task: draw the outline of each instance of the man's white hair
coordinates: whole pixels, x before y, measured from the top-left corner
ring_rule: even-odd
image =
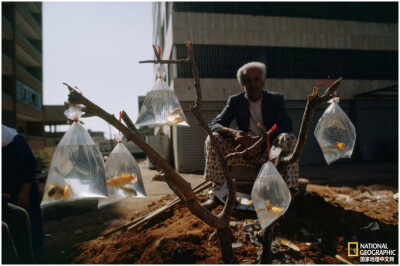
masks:
[[[238,81],[241,86],[243,86],[243,77],[247,72],[249,69],[253,69],[254,68],[260,70],[262,74],[262,78],[263,76],[265,79],[266,73],[266,66],[264,63],[258,62],[249,62],[238,69],[237,76]]]

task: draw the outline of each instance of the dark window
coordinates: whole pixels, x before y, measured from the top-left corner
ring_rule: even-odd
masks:
[[[175,12],[194,12],[215,13],[238,14],[253,15],[274,16],[313,18],[341,20],[372,22],[398,23],[398,2],[173,2],[173,8]]]
[[[343,50],[333,49],[320,49],[273,47],[227,46],[209,45],[194,45],[195,58],[199,73],[201,78],[235,78],[237,70],[244,64],[251,61],[257,61],[264,62],[267,66],[267,77],[270,78],[324,79],[329,75],[333,78],[342,77],[346,79],[387,80],[398,80],[398,51]],[[178,65],[177,78],[192,78],[192,73],[188,65]],[[176,58],[181,59],[187,57],[187,51],[185,45],[177,45],[176,48],[177,53]]]

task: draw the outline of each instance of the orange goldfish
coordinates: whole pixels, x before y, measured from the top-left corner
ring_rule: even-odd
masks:
[[[67,184],[64,188],[63,193],[65,198],[69,198],[71,191],[72,190],[70,184]]]
[[[185,118],[180,116],[178,117],[177,117],[165,123],[165,125],[172,125],[177,124],[185,120]]]
[[[58,200],[62,200],[63,198],[67,198],[69,197],[72,190],[70,185],[68,184],[63,188],[58,186],[49,184],[46,190],[47,190],[47,195],[50,197],[52,197]]]
[[[269,201],[270,200],[266,200],[266,206],[267,210],[271,210],[272,207]]]
[[[131,174],[122,174],[120,175],[107,180],[107,186],[112,187],[118,188],[123,186],[131,182],[133,183],[136,182],[137,179],[135,175]]]
[[[272,207],[271,210],[272,212],[278,215],[281,215],[283,213],[283,209],[278,207]]]
[[[339,150],[340,151],[344,150],[346,148],[346,144],[345,143],[337,142],[336,141],[335,145],[330,145],[322,147],[322,151],[325,151],[331,149],[335,149],[335,148]]]
[[[168,117],[170,117],[176,114],[183,113],[183,110],[180,108],[174,108],[169,114],[168,112]]]

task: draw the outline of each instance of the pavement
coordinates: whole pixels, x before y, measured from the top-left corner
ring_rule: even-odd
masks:
[[[152,181],[152,179],[157,172],[157,170],[148,168],[148,164],[146,160],[138,160],[138,164],[141,171],[142,176],[144,183],[145,189],[148,197],[158,196],[162,196],[170,194],[173,194],[173,191],[167,186],[166,182],[160,181]],[[190,183],[192,188],[204,181],[203,174],[197,174],[179,173],[188,183]]]

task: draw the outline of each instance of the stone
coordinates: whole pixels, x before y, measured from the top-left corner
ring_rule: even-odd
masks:
[[[232,247],[233,249],[243,247],[244,245],[244,244],[240,242],[236,242],[232,244]]]
[[[246,233],[247,232],[253,233],[254,232],[253,225],[252,223],[246,223],[243,225],[243,229]]]

